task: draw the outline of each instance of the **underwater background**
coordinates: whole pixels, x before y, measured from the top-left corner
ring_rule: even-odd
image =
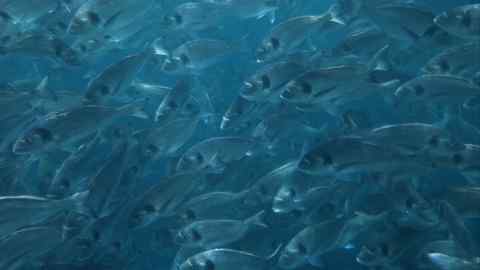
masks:
[[[164,270],[274,270],[278,269],[459,270],[480,270],[480,2],[471,0],[0,0],[0,270]]]

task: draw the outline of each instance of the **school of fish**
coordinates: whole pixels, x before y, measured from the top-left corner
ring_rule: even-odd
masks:
[[[139,0],[0,0],[0,270],[318,270],[480,270],[480,2],[463,0]]]

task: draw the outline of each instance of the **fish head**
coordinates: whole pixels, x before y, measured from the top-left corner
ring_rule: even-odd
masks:
[[[72,48],[66,47],[65,47],[60,50],[57,50],[57,56],[63,60],[66,64],[70,65],[77,66],[81,64],[80,55],[80,53],[76,50]]]
[[[162,70],[166,72],[174,72],[179,70],[180,68],[181,70],[182,63],[181,59],[177,57],[173,57],[169,59],[167,59],[165,60],[162,65]]]
[[[295,269],[304,265],[308,263],[308,256],[309,252],[306,244],[301,237],[295,236],[289,243],[282,251],[279,257],[278,266],[283,269]]]
[[[466,14],[462,12],[452,11],[447,11],[440,14],[436,17],[434,19],[435,24],[436,24],[445,30],[449,32],[453,32],[458,31],[461,27],[462,29],[462,25],[468,24],[467,20],[466,19]]]
[[[76,35],[80,35],[89,33],[101,25],[101,19],[100,15],[93,11],[89,11],[87,12],[83,12],[76,15],[71,21],[68,30],[69,33]]]
[[[302,80],[293,80],[286,85],[283,91],[280,96],[282,99],[288,102],[293,103],[304,103],[309,101],[313,92],[313,88],[311,84],[309,82]]]
[[[158,216],[156,207],[151,203],[147,201],[143,202],[141,202],[138,206],[133,209],[128,219],[128,227],[132,229],[146,226],[150,224],[156,220],[157,216]]]
[[[442,58],[440,57],[441,58],[436,58],[431,60],[423,69],[424,72],[431,74],[446,74],[450,72],[451,70],[451,66],[447,59]]]
[[[421,101],[427,98],[427,93],[426,89],[421,83],[413,81],[404,84],[397,88],[397,89],[394,94],[395,101],[399,103],[405,103],[417,101]]]
[[[200,240],[201,242],[202,236],[198,230],[192,226],[188,226],[185,228],[183,228],[176,233],[174,237],[174,242],[179,245],[186,246],[193,246],[197,245]]]
[[[36,152],[44,149],[48,146],[54,141],[54,137],[50,130],[40,127],[37,127],[30,129],[16,140],[13,146],[13,152],[17,154],[26,154]]]
[[[299,170],[305,173],[314,173],[318,171],[322,171],[331,167],[334,162],[332,154],[325,151],[313,151],[308,153],[302,157],[297,166]]]
[[[180,160],[177,166],[177,170],[180,171],[192,171],[204,168],[208,165],[208,160],[206,160],[206,158],[201,152],[197,151],[190,151],[185,154]]]
[[[165,28],[172,29],[179,28],[182,26],[184,19],[182,15],[178,13],[175,12],[175,13],[164,16],[161,22],[162,26],[167,27]]]
[[[278,191],[274,198],[273,203],[272,210],[276,213],[286,213],[290,212],[295,209],[296,199],[297,192],[294,187],[286,185],[283,185]]]
[[[59,171],[54,177],[48,191],[48,197],[57,198],[64,198],[73,193],[74,186],[72,181],[73,179],[69,177],[68,172]]]
[[[201,253],[189,258],[186,261],[180,265],[179,270],[215,270],[215,263],[210,259],[206,257],[208,256],[202,256],[203,254]]]
[[[85,99],[91,102],[95,102],[99,101],[108,96],[112,94],[113,90],[111,86],[109,85],[101,82],[99,83],[94,83],[90,85],[85,95]]]
[[[279,39],[273,37],[271,38],[263,41],[259,48],[258,47],[255,53],[255,54],[257,61],[257,62],[261,63],[271,59],[278,55],[280,52],[280,43]]]

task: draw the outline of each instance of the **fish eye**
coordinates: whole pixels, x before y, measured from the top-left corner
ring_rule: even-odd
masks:
[[[159,149],[158,148],[158,147],[153,144],[148,144],[146,148],[146,152],[150,154],[152,154],[157,153]]]
[[[83,53],[87,52],[87,48],[88,49],[86,45],[84,44],[80,44],[79,48],[82,53]]]
[[[293,188],[289,188],[287,191],[288,196],[291,198],[292,198],[296,197],[296,192]]]
[[[53,138],[53,136],[49,130],[44,128],[36,128],[32,130],[33,136],[39,138],[44,142],[51,141]]]
[[[303,255],[307,254],[307,249],[304,244],[303,244],[299,242],[298,244],[297,242],[296,249],[299,253]]]
[[[99,88],[100,93],[103,95],[108,95],[110,91],[109,87],[106,85],[101,85]]]
[[[333,159],[331,155],[327,153],[324,153],[322,157],[323,161],[323,165],[328,166],[328,165],[332,165],[333,163]]]
[[[417,96],[422,96],[425,92],[425,88],[419,84],[420,85],[416,85],[414,88],[415,94]]]
[[[95,229],[92,233],[92,238],[93,236],[94,241],[98,241],[100,238],[100,233],[96,230]]]
[[[258,189],[260,194],[263,195],[267,195],[268,193],[267,187],[263,184],[260,184]]]
[[[207,259],[204,263],[203,269],[206,270],[215,270],[215,266],[213,262],[211,260]]]
[[[275,38],[271,38],[270,41],[270,43],[273,49],[276,50],[280,47],[280,43],[279,39]]]
[[[472,12],[466,11],[463,15],[461,19],[461,23],[466,27],[470,27],[472,22],[472,18],[471,13]]]
[[[145,211],[147,213],[152,213],[156,211],[155,205],[154,207],[152,204],[148,204],[143,207],[143,211]]]
[[[87,17],[89,22],[90,22],[95,26],[99,24],[101,20],[99,15],[96,13],[91,11],[87,13]]]
[[[313,164],[314,163],[312,157],[308,156],[305,156],[302,160],[300,166],[306,168],[310,168]]]
[[[60,186],[65,189],[68,189],[70,186],[70,181],[66,178],[62,178]]]
[[[385,243],[381,243],[383,244],[380,244],[379,248],[382,255],[384,256],[388,256],[389,254],[389,246]]]
[[[183,19],[181,15],[177,13],[173,15],[173,18],[176,24],[181,24],[183,21]]]
[[[121,242],[119,241],[114,241],[112,244],[115,249],[120,250],[122,245],[121,246]]]
[[[173,100],[172,100],[167,103],[167,107],[170,109],[176,109],[178,107],[177,103]]]
[[[184,215],[183,215],[185,219],[190,220],[194,220],[196,219],[196,215],[194,211],[190,209],[187,209],[184,213]]]
[[[201,234],[196,230],[195,229],[191,229],[190,234],[192,238],[192,240],[196,242],[201,240],[202,238]]]
[[[428,142],[429,145],[433,147],[437,147],[439,144],[439,137],[437,136],[433,136],[433,138],[432,136]]]
[[[305,82],[302,82],[301,87],[303,93],[306,94],[311,94],[312,92],[312,88],[310,84]]]
[[[450,66],[448,62],[444,59],[442,60],[441,60],[438,64],[441,71],[445,72],[450,70]]]
[[[342,45],[342,49],[346,52],[351,52],[353,48],[349,45],[350,44],[345,43]]]
[[[267,89],[271,87],[271,83],[270,79],[267,75],[263,75],[261,78],[262,84],[263,89]]]
[[[464,158],[461,154],[457,153],[452,156],[452,161],[455,165],[459,165],[463,163],[464,159]]]
[[[190,61],[189,57],[185,54],[181,54],[179,57],[181,61],[184,65],[186,65],[190,63]]]

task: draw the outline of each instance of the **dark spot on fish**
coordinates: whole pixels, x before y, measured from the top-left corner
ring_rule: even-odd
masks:
[[[323,165],[328,166],[328,165],[332,165],[333,164],[333,160],[332,156],[328,153],[323,153],[322,157],[323,163]]]
[[[195,229],[191,229],[191,232],[192,240],[196,242],[201,240],[202,238],[201,234],[196,230]]]
[[[271,87],[271,83],[270,79],[267,75],[263,75],[261,78],[262,82],[262,87],[263,89],[267,89]]]
[[[204,266],[204,270],[215,270],[215,266],[213,262],[211,260],[207,259],[205,262]]]
[[[174,20],[177,25],[178,25],[182,24],[183,20],[183,18],[179,13],[178,15],[177,13],[173,15]]]
[[[153,154],[157,153],[159,149],[158,148],[158,147],[153,144],[148,144],[146,148],[146,152],[149,154]]]
[[[422,96],[425,92],[425,88],[421,85],[419,84],[414,86],[415,95],[418,96]]]
[[[32,130],[32,133],[36,136],[40,137],[41,140],[45,142],[47,142],[53,140],[53,136],[51,132],[47,129],[43,128],[36,128]]]
[[[3,11],[0,11],[0,18],[4,20],[4,21],[8,21],[12,20],[12,17],[7,13]]]
[[[70,188],[70,181],[66,178],[62,178],[60,185],[63,189],[67,189]]]
[[[97,26],[101,21],[100,16],[96,13],[91,11],[86,14],[88,19],[88,21],[92,23],[92,25]]]
[[[185,209],[184,215],[183,215],[186,220],[195,220],[197,218],[195,212],[193,210],[189,209],[187,209],[186,211]]]
[[[459,165],[463,163],[464,159],[464,158],[461,154],[457,153],[452,156],[452,161],[455,165]]]
[[[450,70],[450,66],[448,62],[444,59],[440,61],[439,64],[440,69],[442,72],[446,72]]]
[[[261,184],[259,185],[259,189],[258,189],[261,195],[266,195],[268,194],[268,190],[265,185]]]
[[[428,37],[432,37],[441,29],[438,26],[434,25],[430,27],[425,31],[424,36]]]
[[[381,250],[379,250],[382,255],[386,257],[387,256],[389,255],[389,248],[388,244],[384,243],[381,243],[379,249]]]
[[[95,229],[92,233],[93,240],[96,242],[100,239],[100,233],[96,230]]]
[[[270,41],[270,43],[273,49],[276,50],[280,47],[280,41],[276,38],[271,38]]]
[[[112,243],[113,247],[118,250],[120,250],[122,245],[121,246],[121,242],[120,241],[116,241]]]
[[[463,25],[468,28],[471,27],[472,21],[472,16],[471,12],[467,11],[463,14],[461,21],[462,25]]]
[[[410,197],[411,198],[407,198],[405,202],[405,207],[406,205],[407,209],[412,209],[415,203],[414,199]]]
[[[184,65],[186,65],[190,63],[190,61],[189,57],[185,54],[181,54],[179,57],[181,61]]]
[[[302,82],[301,85],[302,92],[305,94],[311,94],[312,92],[312,87],[309,83],[305,82]]]
[[[101,85],[99,88],[100,93],[103,95],[107,95],[110,93],[110,89],[109,86],[105,85]]]
[[[88,49],[86,45],[85,44],[81,44],[79,47],[80,51],[83,53],[87,52],[87,48]]]
[[[297,250],[300,254],[304,255],[307,254],[307,249],[304,244],[303,244],[299,242],[297,245]]]
[[[148,213],[152,213],[156,211],[155,205],[154,207],[152,204],[148,204],[144,206],[143,210]]]
[[[352,51],[352,47],[348,44],[346,43],[345,42],[342,46],[343,51],[346,52],[350,52]]]
[[[432,136],[428,142],[428,143],[430,146],[435,148],[438,147],[439,143],[439,137],[437,136]]]
[[[167,103],[167,107],[170,109],[176,109],[178,106],[175,101],[172,100]]]

